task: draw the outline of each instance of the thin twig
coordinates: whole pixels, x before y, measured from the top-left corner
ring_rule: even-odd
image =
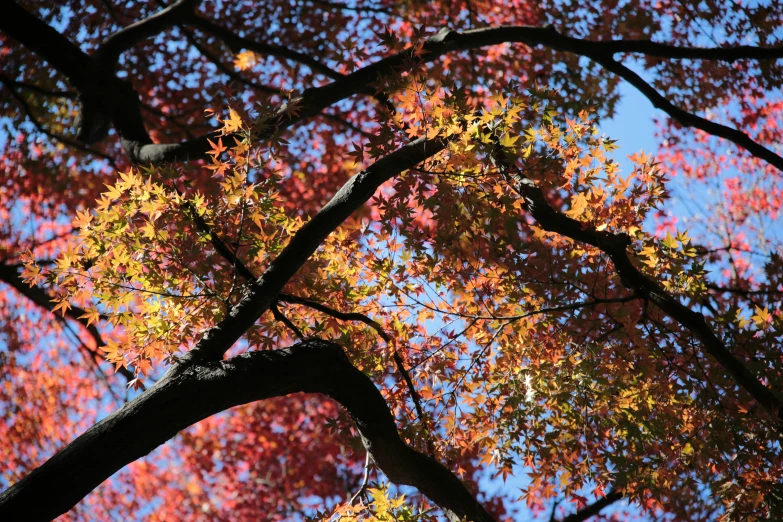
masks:
[[[291,320],[286,317],[279,309],[276,302],[269,307],[273,315],[276,320],[282,322],[285,326],[291,330],[298,339],[302,340],[306,339],[302,333]]]
[[[349,504],[352,505],[358,497],[362,495],[365,491],[368,483],[370,464],[370,452],[366,450],[366,455],[364,467],[364,474],[362,482],[359,489],[350,499]]]

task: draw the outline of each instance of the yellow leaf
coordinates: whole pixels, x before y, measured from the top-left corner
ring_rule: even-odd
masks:
[[[507,133],[503,135],[503,137],[499,140],[500,145],[506,148],[512,148],[515,142],[519,140],[519,136],[511,137],[511,135]]]
[[[25,262],[23,272],[22,270],[21,276],[25,282],[32,286],[39,284],[45,279],[41,274],[41,268],[33,262]]]
[[[101,194],[107,197],[111,200],[119,199],[122,195],[122,190],[118,186],[114,186],[106,184],[106,187],[110,190]]]
[[[661,242],[664,246],[672,250],[676,250],[678,246],[678,242],[676,240],[671,234],[667,232],[666,236]]]
[[[100,316],[99,312],[94,309],[86,309],[84,314],[78,317],[80,319],[87,318],[87,326],[91,325],[93,322],[97,322]]]
[[[252,51],[244,51],[239,53],[238,53],[234,61],[234,65],[237,70],[242,71],[249,69],[256,65],[258,61],[257,55]]]
[[[241,129],[242,125],[242,120],[238,113],[233,109],[229,109],[229,118],[223,120],[223,129],[225,133],[233,133]]]
[[[51,301],[59,303],[51,310],[55,314],[58,310],[61,311],[62,316],[64,317],[67,310],[71,308],[71,306],[67,299],[54,299]]]
[[[761,308],[757,306],[755,308],[756,314],[751,318],[756,326],[761,329],[765,329],[769,327],[771,323],[771,315],[767,307]]]
[[[89,211],[81,212],[76,210],[77,218],[73,221],[73,225],[78,228],[83,228],[87,226],[92,222],[93,216]]]
[[[584,195],[580,193],[578,193],[571,197],[571,208],[564,213],[572,218],[576,218],[582,215],[587,207],[587,201]]]

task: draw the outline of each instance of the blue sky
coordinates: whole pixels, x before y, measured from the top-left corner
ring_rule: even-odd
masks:
[[[600,130],[610,138],[617,140],[618,149],[615,158],[619,163],[624,174],[632,171],[632,164],[626,156],[642,150],[653,155],[657,150],[658,146],[654,136],[655,128],[653,117],[657,111],[659,118],[661,113],[655,109],[649,100],[626,82],[622,82],[620,88],[622,96],[614,118],[603,122],[599,126]]]

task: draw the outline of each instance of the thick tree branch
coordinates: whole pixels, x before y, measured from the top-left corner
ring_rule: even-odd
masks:
[[[228,360],[193,365],[178,372],[170,372],[150,389],[89,429],[82,435],[0,496],[0,519],[23,522],[48,521],[66,512],[103,481],[129,463],[145,455],[194,423],[231,407],[254,401],[300,392],[325,394],[337,401],[350,413],[375,464],[395,483],[413,486],[442,508],[453,522],[464,518],[476,522],[488,522],[493,520],[454,474],[434,459],[416,451],[400,439],[395,422],[382,396],[369,378],[352,366],[339,345],[321,340],[309,340],[286,349],[247,353]]]
[[[273,117],[268,130],[258,136],[261,141],[302,120],[314,116],[330,105],[364,91],[379,79],[435,60],[449,52],[474,49],[504,43],[523,43],[530,46],[542,45],[558,51],[589,57],[635,86],[654,103],[682,123],[731,140],[748,150],[753,154],[783,170],[783,159],[739,131],[715,123],[675,107],[650,87],[645,88],[640,82],[645,83],[634,73],[611,58],[616,53],[640,53],[661,58],[680,59],[684,58],[731,61],[741,59],[775,59],[783,56],[783,47],[764,48],[749,46],[726,48],[698,48],[680,47],[643,40],[592,41],[565,36],[550,28],[518,26],[473,29],[462,32],[443,30],[428,39],[421,55],[415,56],[409,49],[387,57],[321,87],[308,89],[295,101],[300,109],[296,116],[281,108]],[[149,145],[139,148],[137,161],[145,163],[157,163],[166,161],[203,158],[209,149],[206,137],[179,145]]]
[[[606,40],[600,41],[569,37],[559,32],[553,27],[509,26],[469,29],[450,39],[458,42],[459,48],[465,49],[511,42],[525,43],[530,46],[540,45],[561,51],[588,56],[610,56],[621,53],[631,53],[667,59],[694,59],[731,62],[739,60],[773,60],[783,57],[783,46],[769,47],[761,47],[742,45],[738,46],[714,48],[684,47],[644,40]]]
[[[462,32],[443,30],[428,39],[421,54],[415,55],[410,49],[385,58],[321,87],[308,89],[295,101],[299,108],[296,115],[282,107],[274,116],[266,133],[261,133],[259,139],[264,140],[299,121],[315,116],[334,103],[366,90],[380,78],[435,60],[447,52],[472,49],[509,42],[523,43],[530,46],[543,45],[555,50],[589,57],[635,86],[657,106],[681,123],[730,140],[783,171],[783,158],[756,142],[740,131],[715,123],[675,107],[631,70],[614,60],[612,56],[619,53],[638,53],[666,59],[696,59],[732,61],[742,59],[774,59],[783,57],[783,47],[740,46],[728,48],[703,48],[681,47],[641,40],[591,41],[562,35],[551,27],[504,26],[469,30]],[[107,78],[93,60],[51,28],[12,2],[7,14],[0,23],[0,29],[17,39],[66,75],[82,94],[83,107],[79,138],[89,143],[103,137],[108,121],[114,121],[131,161],[142,164],[202,159],[210,149],[207,141],[213,134],[178,144],[152,144],[145,130],[133,98],[115,77]],[[175,4],[148,18],[121,30],[111,36],[95,55],[102,64],[111,63],[129,45],[178,23],[187,20],[216,35],[232,47],[253,45],[260,51],[294,59],[326,74],[328,68],[301,53],[268,46],[242,38],[210,21],[190,13],[196,0],[181,0]],[[114,112],[121,98],[121,110]]]
[[[524,199],[526,207],[533,217],[544,230],[558,233],[579,242],[591,245],[605,252],[612,261],[624,286],[654,304],[699,339],[706,352],[712,356],[735,380],[738,386],[744,389],[763,407],[779,420],[783,420],[783,403],[776,393],[760,382],[741,360],[736,358],[711,328],[702,314],[690,309],[668,293],[655,281],[641,272],[633,263],[626,249],[632,244],[628,235],[595,230],[584,223],[571,218],[555,210],[547,201],[545,196],[535,183],[521,173],[515,173],[509,181],[514,190]]]
[[[94,57],[100,67],[106,71],[113,71],[122,52],[127,50],[146,38],[156,35],[177,24],[192,12],[201,0],[178,0],[177,2],[146,18],[121,29],[109,36],[97,50]]]
[[[93,75],[95,69],[94,62],[77,46],[61,35],[53,28],[30,13],[13,1],[4,2],[2,13],[0,17],[0,31],[12,37],[50,64],[54,69],[65,75],[73,86],[81,91],[90,89]]]

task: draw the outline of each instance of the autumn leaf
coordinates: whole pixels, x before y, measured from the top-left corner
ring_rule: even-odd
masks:
[[[767,307],[761,308],[757,306],[755,308],[755,313],[751,318],[756,327],[762,329],[767,329],[771,324],[772,320],[772,316],[769,311]]]
[[[578,218],[582,216],[584,212],[588,205],[587,201],[584,195],[580,193],[572,195],[571,202],[571,206],[569,210],[565,212],[566,215],[573,218]]]
[[[257,55],[254,52],[245,50],[237,54],[234,60],[234,68],[240,71],[244,71],[253,67],[259,62]]]
[[[222,142],[222,138],[218,138],[217,144],[210,140],[207,140],[211,148],[211,149],[207,154],[215,157],[216,158],[225,151],[227,150],[227,147],[223,146]]]
[[[504,134],[499,141],[500,145],[505,148],[513,148],[514,144],[519,140],[519,136],[512,136],[508,134]]]
[[[229,118],[223,120],[223,126],[222,130],[224,134],[231,134],[238,131],[242,129],[243,122],[241,118],[237,112],[233,108],[229,108]]]
[[[87,319],[87,324],[88,326],[93,323],[97,323],[100,317],[100,313],[95,309],[87,309],[83,315],[79,316],[79,319]]]
[[[67,311],[71,309],[71,305],[66,299],[62,298],[54,299],[53,298],[52,302],[57,304],[52,308],[52,312],[56,313],[56,312],[60,311],[62,316],[64,317]]]

